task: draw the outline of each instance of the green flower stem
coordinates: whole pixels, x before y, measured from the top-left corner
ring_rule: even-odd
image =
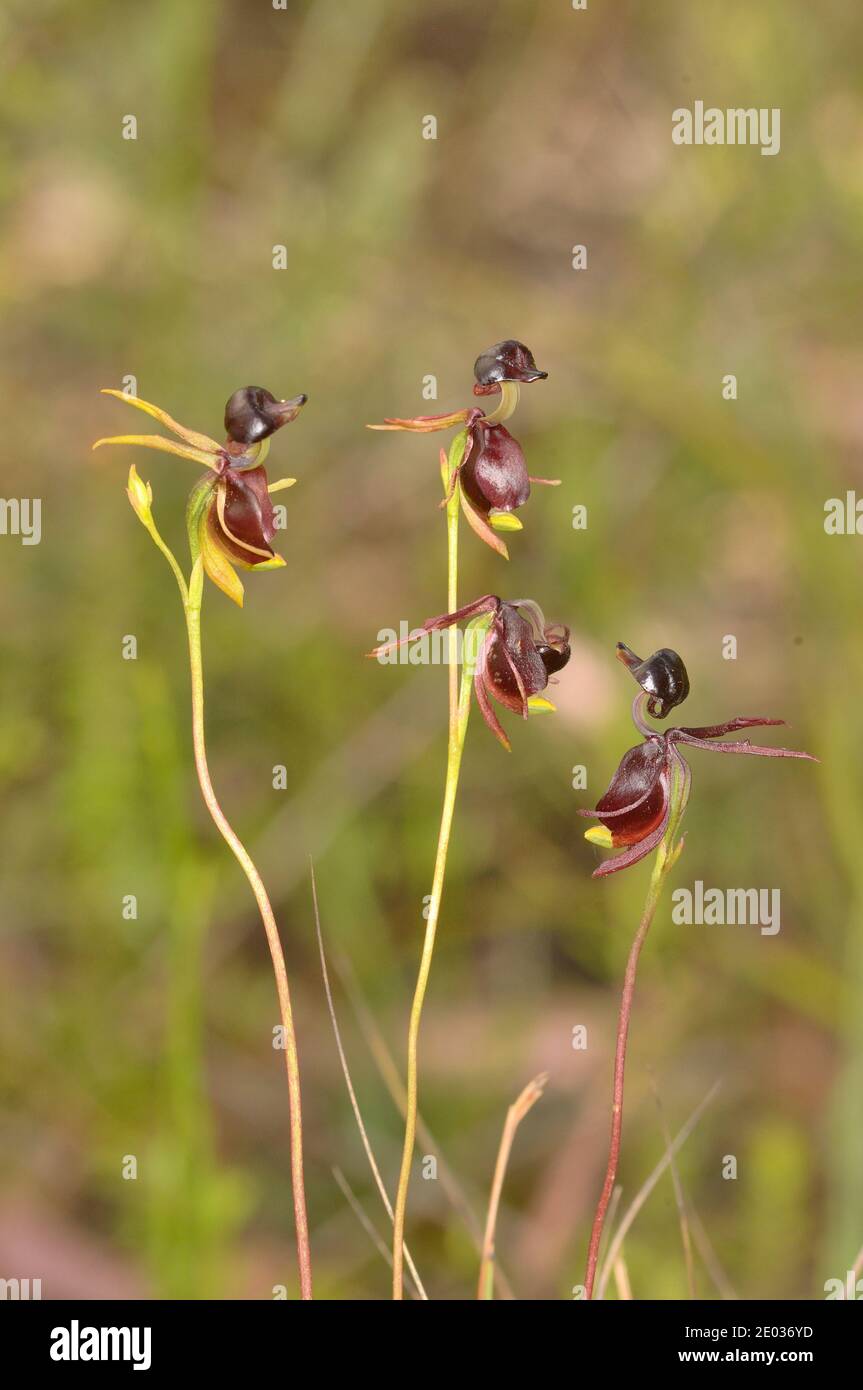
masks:
[[[189,532],[194,562],[188,586],[176,558],[159,533],[150,506],[152,495],[147,485],[141,484],[133,469],[130,475],[130,501],[143,525],[170,565],[180,591],[187,627],[191,677],[194,756],[202,797],[215,824],[243,870],[257,902],[268,942],[278,992],[288,1082],[290,1122],[291,1172],[301,1296],[305,1301],[312,1298],[312,1267],[304,1183],[301,1097],[299,1063],[286,966],[277,926],[269,898],[256,866],[222,811],[211,781],[206,752],[204,708],[204,682],[201,637],[201,614],[204,572],[196,541],[197,518],[208,494],[208,479],[193,491],[188,512]]]
[[[639,958],[656,912],[667,876],[676,862],[683,847],[683,839],[674,843],[688,794],[688,780],[674,767],[671,794],[671,809],[665,834],[657,849],[642,917],[628,956],[619,1011],[614,1071],[611,1133],[606,1174],[594,1217],[589,1244],[585,1277],[585,1299],[592,1299],[604,1222],[616,1178],[621,1145],[626,1053]]]
[[[458,549],[460,506],[460,487],[457,483],[447,504],[446,512],[447,524],[447,612],[454,612],[458,607]],[[451,628],[449,632],[448,658],[449,698],[449,746],[451,751],[458,717],[457,629]],[[465,431],[460,431],[453,443],[443,481],[446,489],[453,471],[461,457],[466,441]]]
[[[430,899],[421,959],[409,1021],[406,1094],[405,1137],[393,1219],[393,1299],[403,1300],[403,1255],[407,1198],[416,1137],[418,1098],[418,1041],[422,1010],[430,973],[440,909],[463,750],[470,709],[472,672],[468,654],[468,634],[477,629],[472,625],[467,628],[464,636],[461,684],[459,689],[456,631],[451,629],[449,647],[449,726],[445,790]],[[458,608],[458,562],[459,488],[456,484],[447,504],[448,578],[448,612]],[[447,464],[442,468],[444,488],[448,489],[453,470],[460,460],[466,436],[462,430],[454,439]]]
[[[189,590],[189,599],[184,605],[188,633],[192,694],[193,740],[196,769],[203,799],[216,826],[243,870],[256,900],[265,930],[278,992],[288,1082],[290,1117],[291,1169],[301,1296],[305,1301],[312,1298],[311,1256],[304,1184],[301,1097],[299,1063],[286,966],[277,926],[269,898],[256,866],[222,811],[211,781],[206,752],[204,713],[204,684],[201,639],[202,566],[199,558],[195,564]]]

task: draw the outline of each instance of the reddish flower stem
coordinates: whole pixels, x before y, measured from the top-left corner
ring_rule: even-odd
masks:
[[[604,1221],[616,1178],[621,1144],[626,1052],[639,957],[654,916],[659,897],[658,884],[655,892],[653,881],[647,903],[628,957],[619,1012],[614,1072],[611,1134],[608,1160],[604,1182],[594,1217],[589,1246],[585,1279],[585,1296],[588,1301],[592,1298]]]
[[[592,1299],[604,1222],[615,1182],[621,1146],[626,1053],[639,958],[657,908],[666,876],[676,862],[683,847],[682,837],[675,845],[675,837],[688,800],[689,788],[688,771],[681,760],[680,766],[675,766],[671,786],[669,816],[664,836],[657,849],[644,909],[627,961],[618,1019],[613,1088],[611,1133],[606,1174],[594,1217],[589,1244],[585,1277],[585,1299]]]

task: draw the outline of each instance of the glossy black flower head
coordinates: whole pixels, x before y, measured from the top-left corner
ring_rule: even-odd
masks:
[[[531,484],[558,485],[559,481],[529,475],[523,448],[503,424],[512,415],[518,403],[520,385],[548,377],[546,372],[539,370],[528,347],[512,338],[489,348],[475,360],[475,395],[499,394],[500,398],[490,415],[475,405],[447,415],[415,417],[411,419],[387,418],[382,425],[369,426],[374,429],[403,430],[427,433],[460,426],[466,431],[462,456],[456,465],[441,450],[441,463],[449,482],[444,507],[461,481],[461,501],[468,523],[484,542],[508,559],[507,547],[495,532],[521,530],[521,524],[515,513],[530,497]]]
[[[647,707],[648,713],[655,718],[663,719],[687,698],[690,689],[688,673],[681,657],[671,649],[661,649],[644,661],[624,644],[618,641],[616,654],[648,696]]]
[[[682,812],[688,799],[691,779],[690,767],[680,752],[681,747],[695,747],[726,753],[817,761],[812,755],[801,751],[752,744],[749,739],[727,740],[723,736],[753,727],[782,726],[785,720],[742,716],[718,725],[695,727],[679,726],[661,732],[646,724],[644,714],[655,701],[671,694],[663,688],[658,695],[647,685],[633,702],[633,720],[644,741],[625,752],[608,788],[593,810],[579,809],[579,814],[601,822],[584,833],[591,843],[624,851],[596,868],[593,877],[606,876],[640,861],[659,845],[667,829],[672,809],[672,785],[678,778],[678,812]],[[680,671],[686,671],[676,653],[667,653],[680,664],[668,663],[679,684]]]
[[[488,394],[497,390],[502,382],[527,383],[547,378],[548,373],[537,368],[533,354],[527,346],[512,338],[496,344],[482,352],[477,358],[474,365],[475,386],[474,391],[475,395]]]
[[[249,445],[257,443],[270,436],[284,425],[295,419],[307,399],[305,393],[289,400],[277,400],[271,392],[264,388],[252,386],[246,386],[235,391],[226,403],[224,422],[229,441],[236,444]]]
[[[541,695],[556,673],[566,665],[570,657],[569,628],[562,625],[547,625],[541,609],[531,600],[504,601],[493,595],[487,595],[453,612],[429,619],[400,642],[387,643],[368,654],[376,658],[422,634],[445,629],[456,623],[491,614],[491,621],[483,637],[474,672],[474,686],[480,710],[487,725],[508,751],[510,743],[493,709],[491,699],[527,719],[532,700]],[[539,703],[548,709],[548,701]]]

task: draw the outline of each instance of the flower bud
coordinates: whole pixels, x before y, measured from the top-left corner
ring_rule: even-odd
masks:
[[[139,519],[145,526],[149,526],[152,520],[151,506],[152,502],[152,489],[149,483],[145,483],[138,474],[135,465],[131,465],[128,479],[127,494],[131,505]]]

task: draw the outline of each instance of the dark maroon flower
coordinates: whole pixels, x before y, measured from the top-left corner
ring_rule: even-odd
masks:
[[[479,355],[474,366],[475,383],[474,395],[488,394],[497,391],[503,382],[526,383],[547,378],[548,373],[538,369],[532,353],[528,347],[516,340],[510,339],[496,344]]]
[[[530,698],[539,695],[570,659],[569,628],[562,625],[546,625],[541,609],[531,600],[506,602],[493,595],[487,595],[453,612],[429,619],[402,641],[388,643],[375,649],[368,655],[377,657],[422,634],[445,629],[457,623],[492,613],[492,620],[483,638],[474,671],[474,686],[480,710],[487,725],[508,751],[510,743],[492,707],[491,699],[527,719]]]
[[[275,535],[274,508],[270,498],[266,470],[261,466],[245,469],[227,468],[213,486],[213,496],[206,513],[211,535],[235,562],[253,567],[263,561],[271,561],[276,557],[270,543]]]
[[[225,425],[229,436],[213,480],[206,480],[197,522],[197,537],[206,573],[227,595],[242,605],[243,588],[232,566],[250,569],[273,568],[285,563],[274,551],[271,544],[275,534],[275,515],[269,492],[292,484],[292,478],[270,486],[262,461],[269,448],[269,436],[296,417],[308,398],[305,394],[280,402],[265,388],[244,387],[233,393],[225,407]]]
[[[158,420],[183,442],[177,443],[160,435],[127,435],[98,440],[93,447],[108,444],[136,444],[185,457],[206,466],[209,471],[193,489],[186,518],[194,556],[200,554],[204,569],[212,581],[241,606],[244,589],[233,567],[237,565],[250,569],[276,568],[285,563],[270,545],[275,535],[274,509],[269,494],[293,484],[294,479],[283,479],[270,485],[263,464],[269,448],[269,435],[296,417],[308,398],[303,394],[280,402],[265,388],[244,387],[233,393],[225,407],[225,424],[229,436],[224,444],[180,424],[158,406],[112,389],[106,391]],[[145,524],[151,498],[149,488],[132,471],[129,490],[130,501]]]
[[[464,492],[479,512],[488,518],[490,511],[512,512],[525,503],[530,496],[530,483],[525,456],[519,443],[502,424],[488,424],[481,415],[468,428],[469,438],[462,461],[457,470]]]
[[[459,480],[462,484],[461,501],[469,524],[486,543],[506,557],[506,546],[495,534],[495,530],[519,530],[520,523],[514,514],[530,497],[531,483],[555,485],[560,481],[530,476],[522,447],[503,424],[517,406],[519,385],[547,377],[547,373],[539,370],[529,349],[515,340],[507,340],[486,350],[475,360],[475,395],[500,394],[500,400],[490,415],[475,405],[446,415],[415,417],[411,419],[392,418],[369,428],[433,432],[462,425],[466,438],[460,462],[453,468],[442,450],[442,464],[449,473],[449,487],[443,506],[450,499]]]
[[[225,428],[230,441],[244,445],[258,443],[295,418],[307,400],[305,393],[290,400],[277,400],[271,392],[261,387],[247,386],[234,392],[226,404],[224,420]]]
[[[677,726],[660,733],[644,722],[645,709],[656,717],[663,717],[686,698],[690,687],[684,661],[671,649],[663,649],[644,662],[622,644],[618,644],[618,655],[643,687],[633,703],[632,717],[644,740],[624,754],[610,785],[593,810],[580,809],[578,814],[599,820],[601,824],[585,832],[586,839],[605,848],[621,848],[624,852],[607,861],[594,871],[593,877],[607,876],[641,860],[659,845],[667,829],[672,807],[672,785],[676,773],[680,780],[679,807],[681,813],[688,799],[691,777],[690,768],[680,752],[681,745],[728,753],[795,758],[818,761],[806,752],[751,744],[749,739],[724,741],[724,735],[752,727],[784,725],[784,720],[742,716],[718,725],[697,727]]]

